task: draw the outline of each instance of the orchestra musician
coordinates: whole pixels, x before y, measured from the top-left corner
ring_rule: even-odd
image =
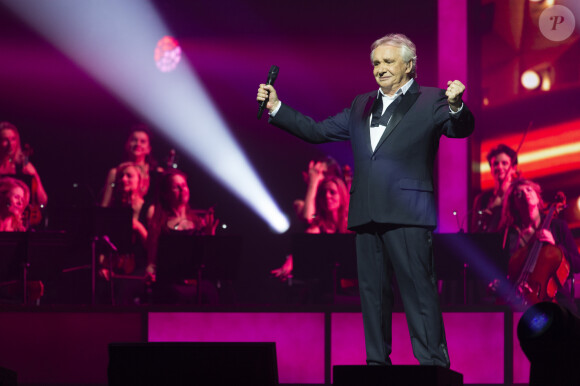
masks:
[[[206,210],[195,210],[190,207],[190,190],[187,180],[187,176],[182,172],[176,169],[171,169],[161,175],[159,182],[159,191],[155,204],[150,206],[147,213],[149,228],[147,244],[148,264],[146,270],[146,274],[152,282],[157,282],[157,266],[159,261],[167,266],[168,262],[159,250],[159,240],[166,235],[174,234],[187,235],[215,235],[219,220],[215,218],[213,208]],[[191,303],[196,299],[197,279],[191,278],[179,283],[168,283],[164,281],[155,284],[156,301],[166,303]],[[217,289],[212,283],[203,279],[200,285],[201,293],[208,303],[217,303]]]
[[[150,186],[154,185],[153,181],[155,180],[156,175],[163,172],[163,169],[160,167],[152,156],[151,137],[150,130],[145,124],[139,124],[131,127],[129,135],[125,144],[125,156],[123,162],[130,162],[135,164],[141,169],[143,177],[142,186],[144,197],[148,199],[151,193]],[[117,168],[113,167],[108,173],[101,202],[101,206],[108,207],[113,199],[113,192],[115,185]]]
[[[22,180],[8,176],[0,177],[0,232],[26,232],[28,225],[28,219],[24,214],[29,204],[30,196],[30,192],[28,187]],[[0,303],[12,303],[22,301],[22,283],[21,278],[0,283]],[[27,291],[26,302],[39,302],[44,294],[44,283],[39,280],[29,280],[27,283]],[[7,277],[9,280],[14,278]]]
[[[30,147],[26,152],[22,149],[19,131],[12,123],[6,122],[0,122],[0,175],[7,175],[27,181],[24,177],[29,176],[30,182],[28,180],[30,193],[29,220],[30,225],[37,225],[41,222],[42,216],[40,208],[47,204],[48,197],[36,168],[29,160]]]
[[[510,257],[510,271],[513,265],[515,256],[520,252],[526,252],[536,239],[544,245],[556,246],[561,253],[562,262],[561,267],[555,267],[561,270],[568,270],[564,274],[564,281],[568,278],[570,273],[580,272],[580,255],[568,225],[564,220],[554,217],[545,228],[540,227],[546,216],[544,203],[541,188],[538,184],[530,180],[522,179],[515,179],[507,190],[502,211],[502,220],[500,227],[504,232],[504,249]],[[566,300],[567,290],[563,287],[558,290],[556,300],[561,301]],[[536,267],[542,269],[541,258],[553,258],[540,250]],[[514,282],[517,277],[510,277],[510,281]],[[548,283],[538,283],[544,287]],[[573,304],[566,304],[574,308]],[[531,288],[536,284],[530,284]],[[552,274],[546,273],[549,277]]]
[[[108,206],[120,208],[130,208],[132,213],[132,228],[133,232],[131,249],[130,253],[113,254],[111,259],[105,259],[103,255],[99,260],[102,265],[100,272],[101,276],[108,280],[114,279],[117,273],[119,280],[114,281],[114,304],[136,304],[141,302],[144,297],[145,285],[145,272],[147,259],[146,252],[146,244],[148,233],[146,216],[150,204],[144,199],[145,189],[145,180],[142,167],[132,162],[125,162],[116,167],[114,188],[112,192],[112,198]],[[135,279],[128,278],[129,275]],[[126,280],[122,280],[123,275]]]
[[[503,198],[513,179],[519,174],[517,170],[518,159],[516,151],[504,144],[499,144],[487,154],[487,158],[494,183],[494,189],[484,191],[475,196],[470,224],[470,232],[476,233],[485,232],[497,232],[500,224]]]
[[[26,231],[27,227],[23,214],[29,203],[30,197],[30,192],[28,187],[25,183],[18,179],[7,176],[0,177],[0,232],[21,232]]]

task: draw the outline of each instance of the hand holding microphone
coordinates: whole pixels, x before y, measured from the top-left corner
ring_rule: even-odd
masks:
[[[270,69],[267,80],[266,84],[260,84],[257,96],[257,100],[259,104],[259,109],[257,118],[260,119],[265,108],[270,109],[278,105],[279,100],[276,92],[273,85],[278,75],[279,68],[273,64]]]

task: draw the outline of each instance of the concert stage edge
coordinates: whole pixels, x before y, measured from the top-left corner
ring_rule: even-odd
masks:
[[[19,385],[82,384],[106,385],[109,360],[108,348],[111,343],[184,342],[275,342],[279,384],[296,385],[332,385],[334,366],[364,366],[365,358],[362,319],[358,306],[218,306],[196,305],[191,306],[144,306],[124,308],[108,306],[75,306],[59,307],[3,306],[0,311],[0,367],[17,372]],[[529,379],[529,363],[519,346],[515,331],[521,314],[502,307],[466,307],[443,308],[452,371],[463,375],[463,384],[482,385],[527,384]],[[418,365],[413,356],[404,313],[398,312],[393,315],[393,349],[392,360],[394,365]],[[143,366],[155,365],[144,362]]]

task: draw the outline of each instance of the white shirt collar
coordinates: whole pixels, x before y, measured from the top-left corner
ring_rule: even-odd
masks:
[[[414,79],[412,77],[411,79],[398,89],[394,95],[393,96],[389,96],[383,93],[381,89],[379,87],[379,92],[384,98],[388,98],[392,100],[396,99],[400,94],[405,95],[406,93],[413,83]]]

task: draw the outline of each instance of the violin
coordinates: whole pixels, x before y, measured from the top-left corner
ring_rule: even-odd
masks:
[[[570,264],[566,259],[561,247],[542,242],[536,238],[532,245],[526,245],[515,252],[511,257],[508,264],[508,279],[513,283],[516,302],[525,305],[531,305],[545,301],[553,301],[558,290],[568,278],[570,273]],[[553,216],[564,208],[566,199],[563,193],[559,192],[556,197],[556,201],[551,204],[539,230],[549,229]]]
[[[30,201],[28,206],[25,210],[25,217],[27,218],[29,226],[35,226],[40,224],[42,220],[43,216],[41,206],[38,202],[37,199],[38,184],[35,178],[31,179],[30,196]],[[29,160],[33,153],[32,147],[28,144],[24,144],[22,151],[24,156],[23,163],[23,167],[29,163]]]

